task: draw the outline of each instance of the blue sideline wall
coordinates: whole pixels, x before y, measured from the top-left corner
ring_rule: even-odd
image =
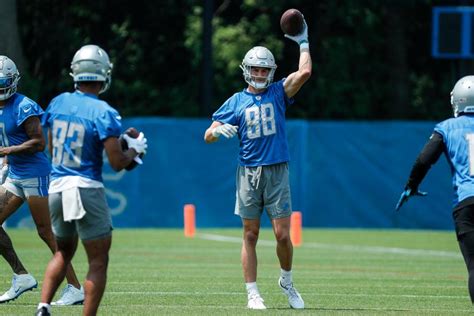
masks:
[[[433,167],[420,188],[428,192],[429,196],[412,198],[399,213],[395,213],[394,207],[404,186],[413,162],[430,135],[435,122],[349,122],[288,120],[287,124],[291,158],[290,166],[293,209],[303,212],[303,225],[309,227],[406,228],[439,229],[452,229],[451,208],[452,193],[450,170],[444,157]],[[203,133],[211,121],[203,119],[134,118],[124,120],[124,128],[134,126],[146,133],[149,145],[145,163],[131,172],[114,173],[106,163],[104,170],[104,178],[115,227],[182,227],[184,203],[195,204],[197,215],[196,222],[198,227],[240,227],[240,219],[233,214],[235,197],[235,173],[238,151],[238,139],[222,140],[213,144],[204,144]],[[32,221],[27,208],[23,207],[7,221],[8,226],[31,227]],[[270,226],[265,214],[263,226]]]

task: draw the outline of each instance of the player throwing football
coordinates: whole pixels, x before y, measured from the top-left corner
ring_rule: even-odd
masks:
[[[240,142],[239,164],[236,176],[236,197],[235,214],[241,217],[243,228],[243,241],[241,255],[244,276],[248,297],[247,307],[251,309],[267,309],[257,287],[257,261],[256,248],[260,227],[260,219],[264,208],[270,218],[277,243],[276,250],[281,269],[281,275],[278,281],[279,286],[287,296],[290,306],[297,309],[304,309],[304,300],[293,285],[292,272],[293,247],[290,238],[290,218],[292,212],[289,179],[289,155],[285,123],[285,112],[288,106],[293,103],[293,98],[311,75],[312,63],[309,50],[307,25],[304,21],[304,31],[296,36],[284,35],[300,45],[299,69],[280,81],[272,83],[277,66],[270,50],[261,46],[254,47],[246,53],[241,66],[244,78],[248,84],[247,88],[229,98],[212,116],[213,122],[205,132],[204,138],[207,144],[218,140],[221,135],[228,138],[238,135]]]

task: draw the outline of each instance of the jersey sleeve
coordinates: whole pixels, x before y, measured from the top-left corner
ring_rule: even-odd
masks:
[[[223,123],[223,124],[227,123],[233,125],[238,125],[237,123],[236,110],[235,112],[236,103],[236,99],[237,95],[235,95],[230,98],[213,114],[212,119],[213,121],[217,121]]]
[[[20,126],[27,119],[32,116],[37,116],[41,118],[44,112],[40,106],[35,102],[29,99],[25,98],[21,102],[18,107],[17,126]]]
[[[109,137],[119,137],[121,133],[122,128],[121,117],[117,111],[111,108],[103,111],[99,116],[96,122],[96,126],[101,142]]]
[[[49,104],[41,118],[41,123],[43,127],[48,128],[51,126],[49,120],[51,116],[51,112],[56,100],[56,98],[54,98]]]
[[[278,92],[279,96],[280,94],[284,100],[284,105],[285,103],[286,108],[294,103],[294,99],[292,96],[291,98],[286,95],[284,88],[284,81],[287,79],[285,78],[284,78],[276,83],[276,88]]]
[[[444,151],[445,145],[444,146],[443,136],[435,130],[432,135],[419,154],[411,170],[409,178],[407,182],[406,187],[412,189],[412,191],[416,191],[419,185],[422,181],[428,172],[432,165],[436,163]]]

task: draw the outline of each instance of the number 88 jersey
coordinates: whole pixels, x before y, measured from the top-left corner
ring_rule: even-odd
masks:
[[[51,180],[66,176],[78,176],[102,182],[102,173],[104,142],[108,137],[119,137],[122,128],[121,119],[117,111],[104,101],[100,100],[94,95],[76,91],[72,93],[63,93],[52,100],[43,117],[43,125],[50,129],[52,140],[52,165]]]
[[[255,94],[250,93],[245,90],[235,94],[226,101],[213,115],[212,120],[238,126],[238,133],[240,141],[239,163],[244,166],[251,166],[270,165],[289,161],[289,153],[286,132],[285,114],[287,106],[293,103],[293,99],[286,96],[283,85],[284,79],[270,85],[263,93]]]

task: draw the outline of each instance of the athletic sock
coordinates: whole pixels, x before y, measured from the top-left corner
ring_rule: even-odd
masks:
[[[38,310],[42,308],[42,307],[46,307],[46,308],[50,314],[51,312],[51,305],[47,303],[39,303],[37,309]]]
[[[284,286],[288,285],[292,283],[292,271],[287,271],[283,269],[281,269],[281,282],[283,286]]]
[[[249,283],[245,283],[247,292],[249,297],[255,294],[256,294],[260,295],[257,286],[256,282],[251,282]]]

